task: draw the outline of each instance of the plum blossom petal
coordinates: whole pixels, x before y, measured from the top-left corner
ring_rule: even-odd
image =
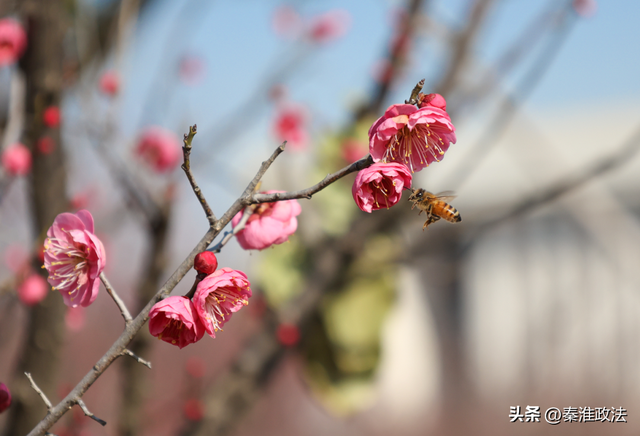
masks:
[[[31,153],[25,145],[18,143],[8,146],[2,153],[1,160],[4,170],[9,174],[13,176],[21,176],[29,173],[32,163],[32,158]]]
[[[38,274],[32,273],[18,286],[17,293],[20,300],[26,305],[31,306],[37,304],[45,298],[50,288],[48,284],[44,278]]]
[[[114,70],[110,70],[103,73],[99,81],[99,88],[102,93],[110,97],[114,96],[118,93],[120,86],[120,80],[118,75]]]
[[[10,65],[17,61],[26,49],[27,41],[26,32],[20,23],[13,19],[7,18],[0,20],[0,66]]]
[[[407,104],[397,104],[389,107],[383,116],[376,121],[369,130],[369,140],[370,154],[375,162],[397,162],[405,164],[412,172],[418,171],[435,161],[440,161],[451,143],[456,143],[455,129],[448,114],[441,108],[429,105],[420,108]]]
[[[346,34],[351,24],[351,14],[346,10],[341,10],[332,10],[314,17],[310,19],[307,25],[307,33],[309,38],[316,43],[326,43],[334,41],[340,38]]]
[[[227,268],[222,268],[204,278],[198,285],[193,299],[197,313],[202,321],[208,334],[215,338],[215,333],[230,319],[231,315],[247,305],[252,293],[247,276],[243,272]]]
[[[149,330],[152,335],[166,342],[177,346],[181,349],[190,344],[199,341],[204,335],[205,329],[195,309],[193,302],[186,297],[178,296],[171,296],[155,304],[152,308],[149,314]]]
[[[306,109],[302,106],[288,103],[290,104],[283,104],[279,109],[274,122],[273,130],[276,137],[279,141],[287,141],[289,146],[295,150],[300,150],[305,148],[309,141],[309,137],[306,126],[307,120],[307,116]]]
[[[274,244],[280,244],[287,241],[289,236],[297,230],[297,217],[301,212],[301,206],[297,200],[288,200],[269,203],[263,203],[258,206],[248,220],[244,229],[240,230],[236,235],[237,240],[242,247],[247,250],[253,249],[262,250]],[[232,219],[232,226],[235,228],[242,217],[244,210],[242,210]],[[264,193],[270,194],[284,191],[271,190]]]
[[[0,383],[0,413],[4,412],[4,411],[10,407],[12,399],[11,394],[9,389],[4,383]]]
[[[402,197],[403,189],[408,189],[411,187],[412,179],[411,173],[405,165],[394,162],[389,163],[376,163],[369,167],[360,171],[356,177],[354,184],[352,188],[352,192],[355,202],[362,211],[370,213],[374,210],[384,208],[388,208],[396,204]]]
[[[139,138],[134,152],[139,156],[154,170],[159,173],[171,171],[179,164],[182,153],[181,143],[178,138],[173,132],[158,126],[150,126],[143,131]]]
[[[83,306],[89,306],[97,296],[100,284],[99,276],[105,267],[106,255],[103,244],[94,233],[94,219],[87,210],[81,210],[76,213],[63,213],[58,215],[49,229],[45,242],[44,265],[49,274],[48,280],[54,290],[58,290],[62,295],[65,304],[70,307]]]

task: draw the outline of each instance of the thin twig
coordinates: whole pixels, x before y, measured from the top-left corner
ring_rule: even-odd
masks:
[[[94,420],[103,426],[106,426],[107,422],[97,417],[91,412],[88,409],[86,405],[81,398],[77,398],[75,401],[78,406],[79,406],[86,416]]]
[[[128,349],[124,349],[122,353],[123,357],[125,355],[131,357],[139,363],[143,365],[148,367],[150,370],[152,367],[151,362],[141,358],[134,353]]]
[[[244,209],[243,215],[238,223],[234,226],[232,230],[225,232],[222,239],[219,243],[212,247],[207,250],[216,253],[220,253],[221,249],[230,241],[232,237],[242,230],[243,230],[249,218],[254,212],[254,207],[248,207]]]
[[[201,190],[197,184],[191,170],[190,159],[190,155],[192,147],[192,141],[197,131],[197,125],[195,124],[189,127],[189,133],[184,135],[183,144],[184,142],[183,151],[184,162],[181,167],[184,171],[198,200],[202,207],[211,227],[215,226],[216,218],[205,198]]]
[[[405,104],[409,104],[413,105],[418,104],[419,95],[423,88],[425,83],[425,79],[424,78],[418,82],[412,91],[409,100],[405,100]]]
[[[483,233],[488,230],[504,222],[524,215],[546,204],[551,202],[589,182],[611,171],[620,167],[629,162],[640,150],[640,127],[638,127],[631,137],[626,141],[624,145],[608,156],[598,159],[592,164],[572,175],[560,181],[552,183],[549,187],[530,197],[524,199],[508,211],[499,217],[491,220],[482,225],[477,231],[477,234]]]
[[[250,204],[255,204],[303,198],[311,199],[313,194],[317,193],[336,181],[349,174],[370,167],[374,162],[370,155],[353,163],[332,174],[327,175],[323,180],[309,188],[298,191],[280,193],[264,194],[254,194],[251,199]]]
[[[498,143],[499,138],[503,135],[523,104],[540,82],[553,63],[563,45],[568,39],[569,33],[575,21],[568,10],[564,10],[558,18],[554,35],[548,42],[546,47],[540,54],[518,85],[514,94],[507,93],[503,98],[497,111],[474,146],[468,149],[464,160],[454,168],[453,175],[447,178],[451,181],[445,184],[448,186],[454,186],[457,191],[470,177],[477,169],[481,167],[480,163],[489,155],[489,151]]]
[[[25,372],[25,374],[29,380],[31,387],[41,398],[47,407],[48,412],[53,407],[52,404],[44,393],[37,385],[29,372]]]
[[[100,278],[108,293],[114,301],[118,307],[125,321],[125,326],[131,323],[132,319],[131,315],[122,299],[118,295],[109,282],[104,273],[100,273]]]

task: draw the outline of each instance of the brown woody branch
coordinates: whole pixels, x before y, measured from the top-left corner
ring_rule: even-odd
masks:
[[[191,170],[190,159],[190,155],[192,147],[192,141],[197,131],[197,125],[195,124],[189,127],[189,133],[185,134],[183,140],[184,145],[183,148],[183,154],[184,162],[181,167],[184,171],[198,200],[202,207],[209,222],[210,226],[215,226],[216,218],[209,205],[196,182]]]
[[[51,410],[52,406],[52,404],[48,398],[44,393],[37,385],[29,372],[25,372],[26,377],[29,379],[30,385],[35,392],[39,395],[47,407],[47,410]]]
[[[132,317],[123,300],[119,296],[109,282],[104,273],[100,273],[100,278],[107,292],[112,298],[119,309],[124,319],[126,327],[132,320]]]
[[[254,194],[251,198],[250,204],[254,204],[304,198],[311,199],[313,194],[317,193],[336,181],[349,174],[366,168],[372,165],[374,162],[370,155],[353,163],[332,174],[327,175],[323,180],[309,188],[298,191],[280,193],[264,194]]]
[[[149,368],[150,370],[152,367],[151,362],[141,358],[128,349],[124,349],[122,353],[123,356],[127,356],[131,357],[139,363]]]

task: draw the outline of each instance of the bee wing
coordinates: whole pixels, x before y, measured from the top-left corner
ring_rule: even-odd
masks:
[[[437,194],[435,194],[435,196],[438,200],[446,202],[450,201],[456,198],[457,195],[452,191],[444,191]]]

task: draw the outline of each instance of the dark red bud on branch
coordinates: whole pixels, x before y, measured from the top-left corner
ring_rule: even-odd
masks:
[[[196,255],[194,262],[194,269],[200,273],[203,273],[207,275],[211,274],[217,269],[218,263],[217,259],[214,253],[208,251],[204,251]]]

